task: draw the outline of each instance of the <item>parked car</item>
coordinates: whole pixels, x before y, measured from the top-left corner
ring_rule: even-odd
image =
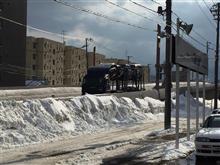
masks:
[[[211,114],[205,121],[200,130],[196,135],[195,141],[196,155],[196,159],[199,160],[204,157],[220,157],[220,114]]]

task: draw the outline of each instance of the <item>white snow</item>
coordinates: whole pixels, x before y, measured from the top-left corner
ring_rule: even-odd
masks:
[[[193,152],[195,148],[193,139],[194,139],[194,136],[191,136],[191,140],[189,141],[185,140],[187,139],[185,138],[180,139],[179,148],[180,149],[176,149],[175,145],[175,141],[170,142],[172,143],[167,144],[165,148],[164,149],[164,153],[162,157],[162,161],[173,160],[180,158],[186,157],[190,154],[189,153]]]
[[[179,106],[179,113],[180,117],[185,118],[187,117],[186,103],[186,99],[187,99],[184,95],[180,95],[179,100],[180,101]],[[193,98],[190,94],[190,118],[196,118],[196,108],[197,102],[195,98]],[[202,117],[203,113],[203,99],[201,98],[199,98],[199,103],[198,101],[199,107],[199,117]],[[210,108],[209,103],[210,101],[207,101],[206,99],[205,115],[208,116],[211,112],[211,106]],[[176,115],[176,108],[175,110],[176,101],[174,97],[172,100],[172,116],[175,117]]]
[[[16,101],[10,100],[0,101],[0,148],[5,149],[17,146],[20,146],[32,143],[38,143],[62,137],[68,135],[75,135],[83,133],[90,133],[102,130],[133,123],[142,122],[146,119],[151,120],[163,120],[163,114],[152,114],[153,109],[159,109],[163,108],[164,104],[163,102],[149,98],[132,100],[126,97],[120,98],[113,96],[102,96],[86,95],[84,96],[80,96],[67,100],[62,100],[51,98],[26,100],[22,101]]]

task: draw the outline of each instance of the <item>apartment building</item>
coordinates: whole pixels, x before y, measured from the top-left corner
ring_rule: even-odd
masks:
[[[84,49],[79,48],[71,46],[66,46],[65,49],[64,60],[64,85],[71,86],[81,86],[81,84],[85,75],[87,70],[86,66],[86,53]]]
[[[61,43],[54,41],[48,39],[42,38],[27,37],[26,60],[26,80],[28,80],[45,81],[45,85],[52,86],[61,86],[63,85],[64,77],[64,45]]]
[[[26,35],[26,28],[25,26],[21,26],[3,19],[0,19],[0,85],[1,87],[10,86],[24,86],[25,84],[25,61]],[[26,25],[27,10],[27,0],[0,0],[0,16],[20,23],[24,25]]]
[[[89,67],[98,65],[99,64],[103,63],[105,59],[105,55],[97,53],[95,53],[95,56],[93,52],[89,52],[88,55],[88,61]]]

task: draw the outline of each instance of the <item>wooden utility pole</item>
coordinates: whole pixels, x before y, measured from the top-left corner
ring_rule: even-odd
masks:
[[[215,65],[215,75],[214,80],[215,84],[214,103],[214,109],[217,109],[218,107],[218,74],[219,52],[219,29],[220,13],[220,3],[216,3],[218,4],[213,5],[211,9],[210,10],[214,17],[214,20],[218,21],[217,22],[217,27],[216,31],[217,29],[216,42],[216,50]]]
[[[157,28],[157,41],[156,56],[156,66],[155,64],[156,70],[156,85],[155,87],[158,91],[159,89],[160,74],[160,43],[161,39],[160,37],[161,31],[161,27],[158,23]]]
[[[93,50],[93,66],[97,65],[96,64],[96,47],[94,47]]]
[[[88,38],[85,39],[86,45],[85,44],[86,50],[86,69],[88,70],[89,65],[88,58]]]
[[[172,9],[171,11],[172,5],[172,0],[166,0],[166,33],[168,37],[166,39],[166,54],[165,71],[165,106],[164,125],[165,129],[167,129],[171,128],[171,56],[171,42],[172,24]]]

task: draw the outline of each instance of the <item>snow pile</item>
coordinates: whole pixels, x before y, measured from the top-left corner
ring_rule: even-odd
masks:
[[[186,118],[187,116],[186,103],[187,97],[183,96],[185,95],[180,95],[179,100],[179,111],[180,109],[179,113],[180,117]],[[195,98],[193,98],[190,94],[190,117],[192,118],[196,118],[196,108],[197,102]],[[202,99],[199,99],[198,103],[199,105],[199,116],[202,117],[203,113],[203,106]],[[175,107],[176,103],[175,97],[173,100],[172,98],[172,116],[175,117],[176,115],[176,111]],[[206,116],[210,114],[211,110],[210,108],[206,106],[205,110],[205,114]],[[207,104],[207,101],[206,102]]]
[[[142,99],[137,99],[134,101],[128,98],[118,98],[114,96],[101,96],[85,95],[66,100],[57,100],[53,98],[38,99],[19,101],[13,101],[9,100],[5,101],[0,101],[0,148],[9,148],[13,146],[18,146],[26,144],[43,142],[44,141],[49,140],[67,135],[75,135],[83,133],[89,133],[103,129],[108,129],[112,127],[135,123],[142,122],[146,119],[159,120],[163,119],[162,115],[154,115],[149,112],[154,112],[151,108],[155,109],[160,108],[165,105],[160,101],[148,98]]]
[[[174,141],[171,143],[167,145],[166,146],[164,149],[164,155],[162,157],[162,161],[174,160],[179,158],[183,158],[186,157],[195,150],[194,141],[193,143],[194,136],[191,136],[191,140],[189,141],[185,140],[187,139],[185,138],[180,139],[179,148],[180,149],[176,149],[175,147],[175,143]]]

